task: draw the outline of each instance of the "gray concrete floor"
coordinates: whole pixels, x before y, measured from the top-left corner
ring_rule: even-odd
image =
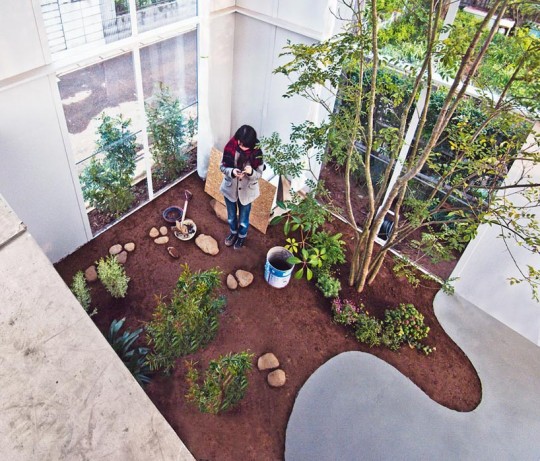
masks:
[[[483,395],[480,405],[473,412],[461,413],[443,407],[426,396],[416,385],[387,363],[369,354],[358,352],[343,353],[327,362],[311,376],[299,393],[287,427],[285,457],[287,461],[354,460],[540,460],[540,400],[537,395],[540,381],[540,349],[535,345],[473,305],[455,296],[449,297],[439,292],[435,301],[435,312],[446,331],[471,359],[481,379]]]
[[[25,226],[0,196],[0,438],[0,461],[52,460],[190,461],[194,458],[121,361],[54,269]]]

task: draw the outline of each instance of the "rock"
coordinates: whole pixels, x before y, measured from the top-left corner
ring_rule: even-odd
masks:
[[[124,250],[128,251],[126,252],[131,252],[135,250],[135,243],[133,242],[129,242],[124,245]]]
[[[196,245],[204,252],[211,255],[215,255],[219,253],[219,249],[217,241],[213,237],[203,234],[199,234],[195,240]]]
[[[253,274],[247,271],[242,270],[238,270],[234,273],[238,281],[239,286],[243,288],[248,286],[253,282],[253,278],[254,278]]]
[[[115,255],[119,254],[122,250],[123,248],[121,244],[115,244],[109,248],[109,254],[111,255]]]
[[[230,273],[227,277],[226,283],[228,288],[232,290],[233,290],[237,289],[238,285],[238,283],[234,276],[231,274]]]
[[[98,278],[96,268],[94,265],[92,265],[86,269],[85,272],[85,279],[89,282],[95,282],[97,279]]]
[[[259,357],[257,364],[258,368],[260,371],[269,369],[273,369],[279,367],[279,362],[276,356],[272,353],[267,353]]]
[[[163,236],[167,235],[168,231],[167,227],[165,226],[161,226],[159,230],[159,233]]]
[[[178,259],[179,258],[179,254],[177,249],[174,247],[167,247],[167,250],[170,256],[174,258],[174,259]]]
[[[120,264],[125,264],[127,260],[128,254],[126,250],[122,251],[117,255],[116,254],[116,258]]]
[[[214,199],[212,199],[210,203],[217,217],[222,220],[226,222],[227,222],[228,217],[227,216],[227,211],[225,205],[221,204],[221,203]]]
[[[154,241],[155,243],[160,245],[165,244],[169,242],[169,237],[165,236],[163,236],[156,238]]]
[[[280,387],[284,385],[286,381],[286,376],[284,371],[280,369],[278,369],[268,374],[267,380],[269,385],[273,387]]]
[[[155,238],[159,236],[160,234],[159,230],[155,227],[154,227],[150,230],[149,235],[151,238]]]

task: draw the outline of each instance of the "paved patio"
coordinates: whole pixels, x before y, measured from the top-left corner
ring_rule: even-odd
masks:
[[[320,367],[309,379],[299,393],[287,427],[285,457],[287,461],[348,460],[540,460],[540,400],[537,395],[540,381],[540,349],[535,345],[463,299],[439,293],[435,300],[435,312],[446,331],[465,352],[475,366],[482,383],[482,402],[473,412],[462,413],[447,409],[427,397],[416,385],[387,363],[367,353],[349,352],[341,354]]]

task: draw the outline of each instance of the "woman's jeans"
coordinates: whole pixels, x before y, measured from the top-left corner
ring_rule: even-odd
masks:
[[[247,235],[249,224],[249,219],[251,207],[251,203],[246,205],[242,205],[239,200],[233,202],[224,197],[227,209],[228,221],[231,233],[237,235],[241,238],[245,238]]]

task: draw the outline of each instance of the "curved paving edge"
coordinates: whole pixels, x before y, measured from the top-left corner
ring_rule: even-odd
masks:
[[[473,412],[461,413],[446,408],[431,400],[411,381],[390,365],[370,354],[353,351],[340,354],[321,366],[308,380],[299,392],[290,417],[286,433],[285,461],[350,460],[473,460],[540,460],[540,400],[537,394],[540,381],[540,348],[463,299],[439,293],[435,299],[435,312],[443,328],[464,351],[475,367],[482,383],[483,395],[481,404]]]

